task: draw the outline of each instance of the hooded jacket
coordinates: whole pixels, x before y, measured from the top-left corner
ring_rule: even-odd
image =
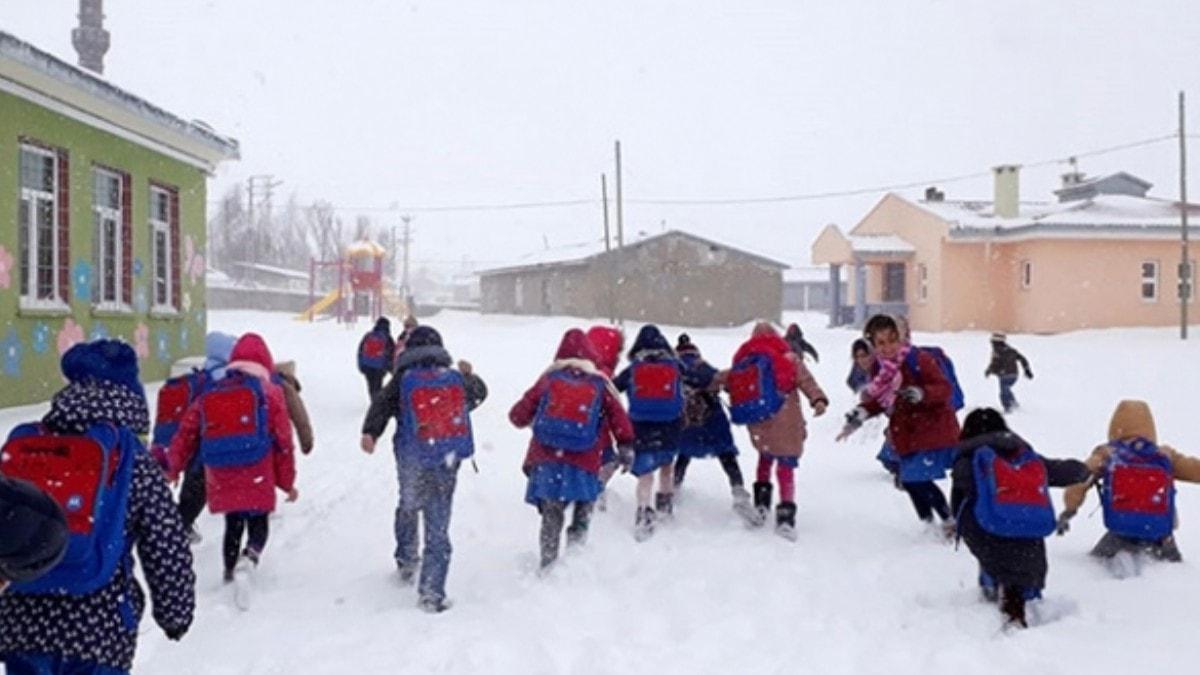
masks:
[[[603,452],[614,441],[619,444],[633,443],[634,439],[633,427],[615,389],[609,379],[596,365],[598,357],[592,344],[580,329],[571,329],[565,333],[551,365],[514,405],[509,412],[509,420],[516,428],[527,428],[533,423],[542,400],[549,389],[549,376],[560,371],[572,378],[584,380],[599,381],[602,385],[601,416],[596,440],[592,447],[582,452],[568,452],[544,445],[532,436],[522,468],[527,474],[536,466],[545,463],[559,463],[571,465],[594,475],[600,472]]]
[[[1029,376],[1031,372],[1030,366],[1026,358],[1018,351],[1005,342],[992,341],[993,350],[991,360],[985,372],[985,377],[994,374],[1001,377],[1015,377],[1019,375],[1018,366]]]
[[[361,354],[366,340],[373,335],[378,335],[386,340],[386,346],[383,359],[386,364],[392,364],[396,356],[397,345],[390,332],[390,321],[385,317],[380,317],[376,322],[372,330],[365,334],[359,343],[356,355]],[[373,369],[364,369],[360,364],[359,371],[365,375]],[[389,368],[385,365],[383,368],[377,369],[377,372],[388,372]]]
[[[620,354],[623,347],[624,338],[619,328],[608,326],[593,326],[587,330],[587,338],[595,350],[597,357],[596,365],[610,380],[615,374],[620,358]]]
[[[206,357],[203,368],[210,373],[215,380],[221,379],[225,373],[225,368],[228,364],[231,353],[237,340],[235,336],[219,332],[211,332],[205,336],[205,349]]]
[[[1113,450],[1112,442],[1142,438],[1158,444],[1155,420],[1147,403],[1140,400],[1122,400],[1117,406],[1110,421],[1108,436],[1109,442],[1096,447],[1085,462],[1092,475],[1097,478],[1104,473]],[[1166,445],[1158,445],[1159,452],[1170,458],[1174,479],[1187,482],[1200,483],[1200,458],[1185,455]],[[1085,500],[1090,483],[1081,483],[1065,490],[1064,503],[1066,510],[1076,513]]]
[[[283,389],[270,379],[276,367],[265,341],[256,333],[247,333],[240,338],[233,349],[227,369],[227,378],[237,374],[258,379],[267,404],[267,424],[271,447],[257,463],[245,466],[223,467],[205,467],[208,506],[212,513],[253,512],[273,512],[276,505],[275,488],[288,493],[295,485],[295,470],[292,429]],[[201,407],[207,393],[189,407],[180,423],[180,427],[167,452],[167,475],[173,479],[183,471],[199,448],[201,432]]]
[[[301,452],[306,455],[312,451],[314,443],[314,437],[310,419],[305,405],[300,395],[302,388],[296,374],[296,366],[294,361],[287,361],[276,364],[276,373],[284,396],[289,418],[299,440]]]
[[[619,392],[627,392],[632,385],[632,369],[635,364],[645,361],[670,362],[682,369],[669,343],[655,325],[645,325],[639,332],[628,355],[631,363],[612,381]],[[683,425],[683,414],[674,421],[658,422],[632,421],[635,433],[634,452],[657,452],[666,451],[673,452],[678,449],[679,438]]]

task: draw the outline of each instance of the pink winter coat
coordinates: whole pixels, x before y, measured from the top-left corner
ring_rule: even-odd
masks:
[[[267,401],[268,415],[267,422],[273,448],[256,464],[242,467],[206,468],[207,500],[210,511],[217,514],[248,511],[270,513],[276,508],[275,488],[288,493],[295,485],[295,471],[292,427],[283,390],[269,378],[274,366],[265,344],[256,334],[245,334],[235,347],[227,369],[258,378]],[[167,454],[167,476],[173,481],[187,467],[200,442],[201,409],[197,401],[186,411]]]

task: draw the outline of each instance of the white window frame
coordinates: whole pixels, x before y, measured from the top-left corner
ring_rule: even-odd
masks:
[[[1033,264],[1032,260],[1026,259],[1020,260],[1019,269],[1019,276],[1020,274],[1019,285],[1022,290],[1028,290],[1032,288],[1032,282]]]
[[[58,194],[60,188],[58,156],[54,151],[28,144],[21,144],[18,159],[18,173],[19,201],[28,203],[26,222],[17,222],[18,228],[25,228],[28,251],[27,275],[25,280],[28,292],[20,295],[19,304],[20,309],[68,311],[69,307],[65,301],[59,275],[61,254]],[[40,243],[36,224],[38,200],[47,200],[51,203],[52,233],[52,267],[51,298],[38,298],[37,272]],[[53,187],[51,193],[21,185],[20,166],[20,155],[28,153],[51,159],[52,165]],[[18,271],[24,261],[18,260]]]
[[[928,303],[928,266],[924,263],[917,263],[915,275],[918,283],[917,297],[918,303],[923,304]]]
[[[1157,303],[1160,297],[1161,277],[1161,264],[1159,260],[1142,260],[1139,265],[1139,276],[1138,295],[1141,299],[1143,303],[1150,304]],[[1143,292],[1145,285],[1149,283],[1153,285],[1154,292],[1152,297],[1146,298]],[[1145,277],[1145,265],[1153,265],[1154,274],[1152,279]]]
[[[130,306],[123,301],[124,269],[124,217],[123,208],[125,187],[123,177],[114,171],[98,167],[93,167],[93,201],[92,206],[94,227],[95,272],[96,276],[93,303],[95,309],[126,312],[131,311]],[[103,231],[103,223],[104,219],[112,219],[116,232],[113,260],[115,267],[113,277],[115,286],[112,300],[105,300],[105,250]],[[96,175],[101,175],[117,183],[117,208],[102,206],[96,202],[94,192]]]
[[[152,184],[149,191],[150,199],[149,219],[150,229],[151,285],[151,304],[153,312],[159,314],[175,314],[179,310],[171,304],[173,296],[172,289],[173,278],[171,266],[172,255],[171,246],[170,201],[172,196],[170,190]],[[165,300],[160,303],[158,294],[159,272],[159,259],[157,248],[157,238],[160,233],[164,238],[164,258],[165,272],[164,276]],[[160,194],[167,198],[168,210],[165,221],[155,218],[155,204]]]

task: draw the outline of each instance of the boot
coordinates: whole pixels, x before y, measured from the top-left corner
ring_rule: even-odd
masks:
[[[1028,628],[1025,613],[1026,598],[1023,590],[1018,587],[1002,586],[1000,590],[1001,600],[1001,611],[1006,618],[1006,627],[1017,628]]]
[[[745,521],[748,526],[755,527],[762,526],[764,522],[760,515],[759,511],[753,506],[750,493],[741,485],[736,485],[731,488],[731,492],[733,501],[733,510]]]
[[[755,482],[753,485],[754,505],[759,514],[760,518],[765,522],[769,515],[772,499],[772,491],[773,485],[769,482]]]
[[[781,502],[776,508],[776,532],[782,537],[791,541],[795,541],[797,537],[795,527],[796,506],[794,502]]]
[[[419,562],[405,563],[397,560],[397,566],[398,578],[401,585],[409,586],[414,584],[419,567]]]
[[[634,532],[635,540],[639,542],[645,541],[652,536],[654,531],[655,511],[649,507],[638,507],[636,515]]]
[[[575,503],[573,510],[573,515],[571,524],[566,529],[566,538],[568,547],[576,547],[584,545],[587,539],[588,528],[590,523],[590,505]]]
[[[673,514],[673,501],[674,497],[673,493],[656,493],[655,498],[655,511],[665,519],[670,518]]]

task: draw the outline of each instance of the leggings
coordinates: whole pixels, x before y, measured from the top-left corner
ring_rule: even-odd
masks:
[[[203,510],[206,503],[206,480],[204,467],[195,467],[185,473],[179,495],[179,510],[186,530],[190,530]]]
[[[744,481],[737,459],[737,455],[733,453],[727,453],[716,456],[732,487],[743,487]],[[680,455],[675,462],[674,474],[675,484],[680,486],[685,478],[687,469],[692,459],[686,455]]]
[[[256,513],[238,512],[226,514],[226,526],[223,545],[223,553],[225,568],[230,571],[235,567],[242,549],[241,544],[244,531],[248,531],[246,549],[252,550],[256,557],[262,553],[267,541],[269,530],[268,513]]]
[[[794,503],[795,495],[794,468],[784,461],[780,461],[775,467],[779,491],[780,502]],[[770,483],[771,469],[777,459],[767,454],[760,453],[756,474],[756,480],[761,483]]]
[[[919,518],[924,521],[931,521],[934,511],[944,521],[950,519],[950,512],[945,496],[934,481],[922,481],[920,482],[902,483],[904,489],[908,493]]]

